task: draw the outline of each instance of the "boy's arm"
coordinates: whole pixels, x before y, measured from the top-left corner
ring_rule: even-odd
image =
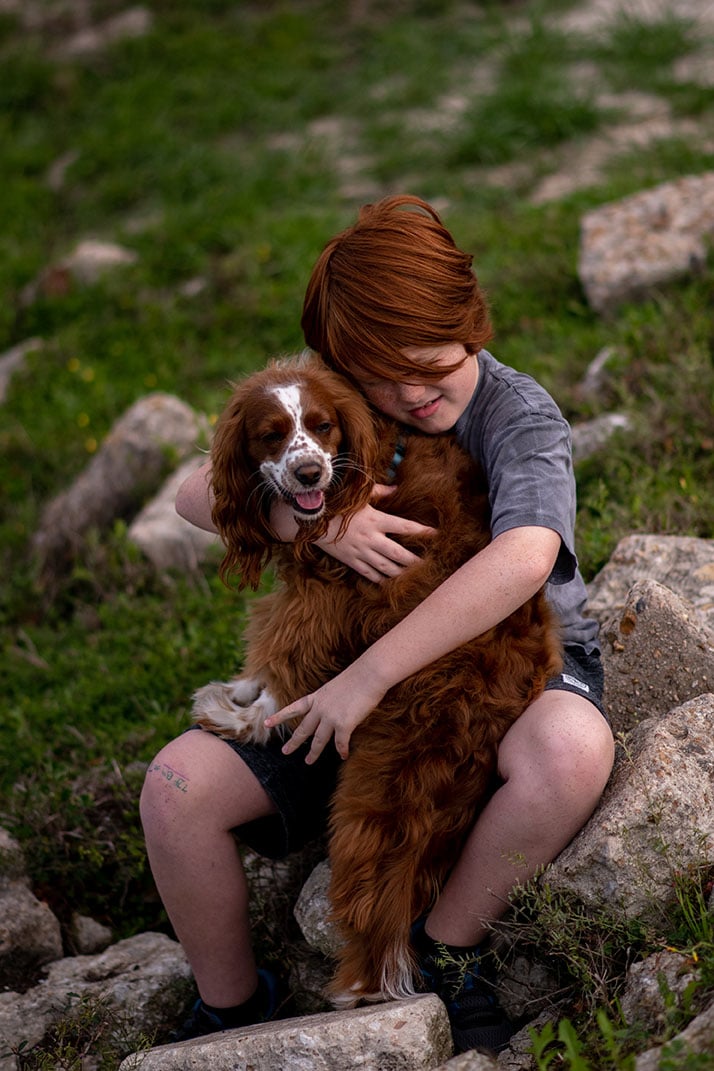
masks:
[[[213,496],[211,483],[212,465],[210,460],[190,475],[180,486],[175,499],[175,507],[178,514],[194,525],[207,531],[218,532],[212,518]],[[297,531],[297,525],[292,510],[288,504],[276,500],[271,511],[271,523],[282,541],[292,541]]]
[[[192,473],[180,486],[175,499],[175,508],[179,515],[197,527],[215,533],[217,529],[212,520],[212,501],[211,478],[212,466],[210,460]]]
[[[296,716],[304,715],[303,720],[283,749],[287,753],[294,751],[311,735],[313,739],[307,762],[314,762],[334,734],[337,750],[343,758],[347,757],[351,733],[377,705],[390,688],[443,655],[491,628],[528,600],[548,580],[560,547],[560,535],[548,528],[530,526],[512,529],[501,534],[447,579],[402,621],[377,641],[346,669],[315,692],[291,704],[268,719],[265,725],[272,727]]]
[[[406,549],[392,537],[424,533],[429,531],[425,526],[409,520],[387,514],[368,505],[353,517],[342,537],[337,535],[342,520],[338,517],[331,521],[326,535],[317,541],[324,550],[368,579],[378,582],[388,576],[393,576],[406,566],[418,560],[416,555]],[[184,481],[177,492],[175,507],[179,514],[195,526],[211,532],[217,531],[212,519],[211,461],[209,461],[194,472]],[[271,524],[281,541],[291,542],[299,530],[291,506],[276,499],[271,509]],[[389,493],[389,489],[376,485],[375,498]]]

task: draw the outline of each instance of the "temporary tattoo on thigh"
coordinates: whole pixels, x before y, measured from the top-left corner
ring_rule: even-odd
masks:
[[[188,790],[189,779],[165,763],[154,762],[149,765],[149,773],[158,773],[175,788],[185,794]]]

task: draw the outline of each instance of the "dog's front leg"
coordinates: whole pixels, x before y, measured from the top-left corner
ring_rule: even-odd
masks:
[[[212,682],[196,691],[193,697],[193,721],[201,727],[225,738],[265,745],[272,732],[264,726],[265,718],[277,711],[278,705],[264,683],[256,679],[240,677],[226,682]]]

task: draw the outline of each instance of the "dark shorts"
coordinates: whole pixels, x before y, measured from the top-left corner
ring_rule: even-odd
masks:
[[[266,745],[243,744],[232,741],[225,741],[243,759],[276,806],[278,813],[245,824],[235,830],[242,842],[259,854],[274,859],[281,858],[302,848],[325,833],[331,799],[336,786],[338,773],[342,762],[334,746],[328,745],[315,763],[310,765],[304,761],[310,746],[310,740],[291,755],[282,755],[283,739],[272,737]]]
[[[589,700],[600,712],[608,720],[603,703],[604,673],[599,651],[588,654],[583,647],[574,645],[565,648],[563,654],[563,667],[562,672],[549,680],[545,686],[545,690],[560,690],[579,695]]]
[[[307,765],[304,758],[309,749],[309,742],[289,756],[281,754],[282,740],[273,737],[265,746],[226,741],[247,764],[277,808],[277,813],[241,826],[235,831],[240,841],[261,855],[276,859],[298,850],[325,833],[331,800],[342,761],[332,745],[328,746],[314,765]],[[546,689],[558,689],[584,696],[605,716],[602,700],[604,678],[599,653],[588,655],[580,646],[565,649],[563,671],[546,685]]]

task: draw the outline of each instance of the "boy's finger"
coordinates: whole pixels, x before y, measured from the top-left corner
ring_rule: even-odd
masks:
[[[408,534],[431,535],[435,534],[436,530],[434,528],[406,518],[395,516],[390,519],[399,523],[389,529],[398,534]]]
[[[306,724],[305,720],[299,725],[298,725],[281,749],[283,754],[288,755],[299,749],[314,732],[314,728]],[[323,743],[318,750],[322,751]],[[314,739],[311,749],[314,748]]]
[[[331,731],[321,737],[319,733],[314,734],[310,749],[305,760],[307,764],[313,764],[319,758],[332,735]]]
[[[311,698],[308,696],[300,699],[281,709],[269,716],[264,720],[264,724],[267,728],[271,728],[293,718],[307,715],[311,707]],[[303,728],[303,722],[301,724],[298,728]]]

